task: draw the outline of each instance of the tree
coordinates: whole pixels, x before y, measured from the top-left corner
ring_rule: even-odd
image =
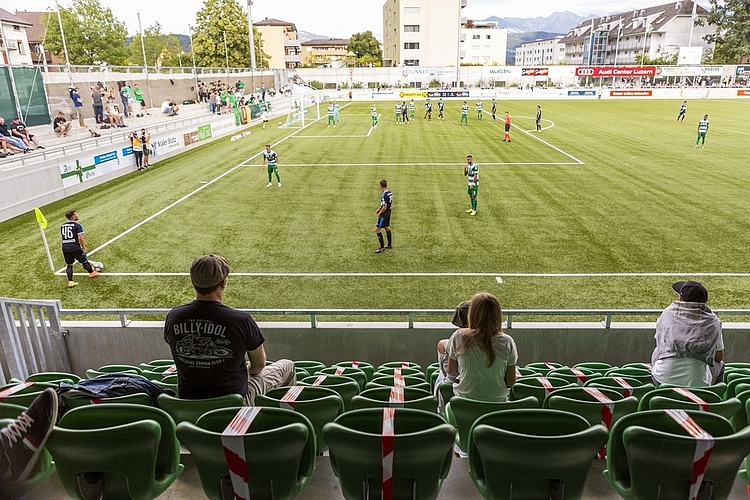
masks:
[[[373,36],[372,31],[368,31],[352,34],[346,50],[354,53],[357,59],[357,63],[364,65],[372,63],[380,67],[382,60],[382,50],[379,41]]]
[[[655,59],[650,59],[647,54],[645,55],[640,53],[635,55],[635,63],[643,65],[672,66],[677,64],[679,47],[673,45],[669,45],[665,47],[659,46],[657,49]]]
[[[735,63],[742,62],[750,58],[750,0],[710,0],[711,8],[705,22],[716,28],[714,33],[703,36],[706,41],[721,47],[721,55]],[[704,25],[703,19],[696,19],[696,25]]]
[[[197,65],[207,67],[224,67],[226,63],[224,44],[224,32],[226,35],[226,41],[230,67],[251,67],[251,59],[249,41],[249,34],[247,18],[241,7],[236,0],[205,0],[203,8],[196,13],[196,25],[193,37],[193,49]],[[256,55],[256,62],[258,67],[268,67],[268,55],[263,51],[262,39],[258,31],[253,27]]]
[[[168,34],[162,33],[162,29],[160,24],[157,20],[153,26],[149,27],[144,30],[143,43],[146,54],[146,62],[149,67],[174,66],[178,66],[182,50],[179,40],[174,34]],[[141,35],[138,34],[134,36],[130,45],[130,50],[129,63],[135,65],[143,65],[143,50],[141,46]]]
[[[70,61],[74,65],[122,65],[127,62],[128,50],[125,44],[127,36],[127,31],[124,24],[116,19],[111,9],[102,7],[99,0],[73,0],[70,8],[59,7]],[[57,15],[53,14],[45,18],[47,32],[45,47],[62,58],[64,53],[59,24]]]

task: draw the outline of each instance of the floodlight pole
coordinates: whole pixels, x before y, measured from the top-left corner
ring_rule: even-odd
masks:
[[[193,30],[191,25],[188,25],[189,30],[190,42],[190,47],[192,58],[193,72],[195,80],[195,88],[196,96],[199,97],[198,90],[198,79],[196,66],[194,46],[193,43]]]
[[[145,75],[149,94],[149,99],[150,107],[153,108],[153,103],[152,94],[150,86],[150,82],[148,74],[148,68],[146,58],[145,46],[144,39],[144,34],[142,29],[141,22],[140,13],[137,13],[139,28],[141,43]]]
[[[462,4],[463,0],[458,0],[458,16],[457,23],[458,27],[457,46],[456,71],[456,89],[458,90],[460,87],[460,71],[461,49],[461,27],[462,29],[461,16]]]
[[[697,13],[697,0],[692,0],[693,4],[690,29],[689,40],[688,46],[691,47],[692,45],[693,32],[694,28],[695,20]]]
[[[56,8],[60,31],[64,54],[65,55],[66,67],[69,77],[69,81],[71,88],[73,85],[72,72],[67,47],[60,10],[57,0],[55,0],[55,4]],[[46,54],[45,59],[46,61]]]
[[[253,0],[247,0],[247,4],[248,8],[247,14],[249,31],[249,43],[251,59],[251,70],[254,72],[257,66],[256,63],[256,50],[254,38],[254,33],[251,12],[251,8],[253,4]]]
[[[229,69],[228,50],[226,36],[226,32],[222,30],[223,36],[224,46],[225,50],[226,66],[227,85],[228,87],[230,83],[229,80]]]

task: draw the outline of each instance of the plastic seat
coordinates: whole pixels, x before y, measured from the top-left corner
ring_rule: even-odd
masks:
[[[582,373],[582,379],[568,367],[563,367],[550,370],[546,375],[550,377],[562,378],[572,384],[583,386],[588,381],[603,376],[603,370],[596,370],[585,368],[578,368],[576,369]]]
[[[384,376],[393,376],[396,369],[400,369],[402,376],[407,376],[420,378],[425,381],[427,380],[424,374],[420,369],[414,368],[390,367],[380,367],[374,374],[373,378],[376,378]]]
[[[436,372],[439,372],[440,368],[440,363],[436,362],[432,363],[425,368],[425,378],[429,380],[432,374]]]
[[[368,380],[366,374],[361,370],[357,368],[347,367],[329,367],[317,371],[311,375],[317,375],[321,373],[331,375],[338,375],[351,378],[357,382],[360,387],[360,391],[363,390]],[[336,373],[338,370],[340,373]]]
[[[214,398],[200,399],[182,399],[164,394],[160,394],[157,399],[158,406],[168,413],[177,424],[184,421],[195,423],[199,417],[207,412],[215,409],[231,407],[238,407],[244,405],[244,398],[239,394],[230,394]]]
[[[742,384],[743,390],[737,393],[735,397],[741,402],[741,410],[736,413],[734,417],[730,420],[733,425],[733,428],[737,431],[748,426],[749,424],[747,409],[747,401],[750,400],[750,384]]]
[[[654,389],[656,387],[651,383],[644,384],[641,380],[627,377],[603,376],[587,381],[584,385],[584,387],[609,388],[619,391],[625,398],[628,395],[632,395],[640,400],[644,395]],[[629,385],[632,389],[627,389],[620,384],[616,379],[617,378]]]
[[[28,382],[54,382],[58,383],[62,381],[68,381],[71,383],[75,383],[81,380],[79,376],[71,373],[59,372],[40,372],[31,375],[25,380]]]
[[[355,380],[347,377],[332,375],[328,375],[317,385],[331,389],[339,394],[343,400],[345,412],[351,410],[351,400],[353,396],[361,392],[359,385]],[[318,380],[318,376],[311,376],[298,382],[298,385],[307,385],[311,386]]]
[[[642,367],[632,366],[622,366],[624,367],[614,368],[604,373],[604,377],[615,377],[613,376],[633,378],[644,384],[654,383],[650,371]]]
[[[659,387],[645,394],[639,401],[638,411],[650,410],[650,400],[654,397],[659,396],[674,399],[680,401],[691,401],[688,398],[676,391],[671,387]],[[722,401],[722,398],[715,393],[701,388],[688,388],[689,391],[703,400],[708,403],[716,403]]]
[[[151,406],[151,398],[149,394],[143,393],[136,393],[127,395],[105,398],[70,398],[65,396],[61,396],[61,404],[65,404],[69,408],[76,408],[82,406],[86,406],[94,404],[119,404],[121,403]]]
[[[632,363],[627,363],[618,368],[637,368],[643,370],[651,371],[652,367],[651,363],[639,362],[630,362]]]
[[[313,373],[318,370],[326,368],[327,366],[326,364],[319,361],[307,360],[300,360],[298,361],[294,361],[295,368],[301,368],[305,370],[309,373]]]
[[[397,500],[431,500],[437,497],[451,465],[455,429],[438,415],[419,410],[399,408],[394,410],[394,426],[392,472],[392,499]],[[383,473],[383,418],[388,409],[362,409],[345,413],[324,427],[323,434],[330,447],[330,461],[334,474],[338,477],[345,500],[365,500],[365,492],[369,490],[371,498],[380,498]]]
[[[8,403],[0,403],[0,419],[16,419],[21,413],[27,409],[27,407],[20,405]]]
[[[303,414],[282,409],[266,407],[260,410],[243,437],[246,467],[250,497],[254,500],[290,500],[296,497],[308,483],[315,470],[316,450],[315,434],[311,423]],[[240,408],[225,408],[210,411],[202,416],[196,423],[182,422],[177,427],[177,435],[180,441],[191,453],[195,460],[204,494],[211,499],[234,498],[221,433],[234,418]]]
[[[389,387],[394,387],[394,376],[387,376],[383,375],[379,376],[377,375],[371,381],[366,384],[367,389],[384,386]],[[429,391],[430,391],[430,386],[423,378],[414,376],[404,376],[405,387],[414,387]]]
[[[573,367],[580,368],[585,368],[593,370],[599,372],[603,373],[613,368],[617,368],[609,364],[610,363],[602,362],[591,361],[587,362],[576,363]]]
[[[79,481],[99,484],[104,499],[154,499],[166,490],[180,474],[185,467],[179,463],[179,445],[175,436],[175,423],[168,414],[160,409],[146,406],[123,404],[107,404],[78,407],[66,413],[50,435],[47,445],[57,466],[58,475],[68,496],[82,500],[86,498],[79,489]]]
[[[387,362],[382,364],[378,366],[378,370],[382,368],[393,368],[397,367],[418,369],[416,370],[422,371],[422,367],[419,364],[411,362],[393,361]]]
[[[446,406],[446,418],[457,430],[456,442],[461,450],[468,451],[469,445],[469,435],[471,428],[477,419],[489,413],[497,411],[505,411],[513,409],[521,409],[538,408],[539,403],[535,397],[531,396],[519,400],[502,402],[489,402],[476,400],[459,396],[454,396]]]
[[[727,390],[727,383],[722,382],[712,385],[707,386],[695,387],[702,390],[706,390],[714,393],[720,396],[724,396]],[[658,386],[660,388],[666,388],[685,387],[678,385],[665,383]],[[691,390],[694,388],[690,388]]]
[[[697,403],[690,401],[681,401],[670,397],[658,396],[653,396],[649,402],[649,409],[653,410],[666,409],[677,409],[703,411],[701,406]],[[730,399],[713,403],[707,403],[707,410],[703,410],[720,415],[728,420],[732,419],[742,407],[740,400],[736,398],[730,398]]]
[[[723,397],[731,397],[735,396],[737,392],[736,387],[740,384],[750,384],[750,374],[747,375],[737,376],[736,377],[726,378],[726,390]]]
[[[367,381],[370,381],[373,377],[375,372],[375,368],[372,364],[360,361],[356,361],[357,367],[365,373],[367,377]],[[338,367],[354,367],[355,361],[343,361],[334,364],[333,366]]]
[[[306,370],[302,368],[295,367],[295,372],[296,378],[297,380],[301,380],[310,376],[311,374]]]
[[[526,377],[531,377],[542,376],[542,373],[534,369],[525,367],[516,367],[516,371],[517,379],[520,379]]]
[[[485,499],[500,500],[542,498],[564,498],[560,494],[562,488],[565,500],[580,499],[583,494],[584,484],[597,451],[603,447],[607,438],[607,429],[602,425],[591,426],[583,417],[567,412],[548,409],[517,409],[487,414],[477,420],[470,431],[469,450],[469,473],[475,485]]]
[[[48,387],[56,388],[57,384],[41,382],[34,382],[33,384],[19,390],[13,394],[0,399],[0,403],[4,403],[22,406],[26,409],[36,398],[36,397]],[[17,385],[18,384],[10,384],[1,388],[0,390],[4,390]]]
[[[445,408],[455,395],[453,391],[453,382],[448,381],[444,380],[438,386],[437,391],[439,396],[443,403],[443,408]]]
[[[121,364],[115,364],[111,365],[106,365],[99,367],[96,371],[103,373],[111,373],[130,372],[134,372],[138,374],[142,374],[142,370],[138,367],[133,365]]]
[[[565,365],[555,362],[533,362],[525,365],[524,368],[531,369],[544,376],[548,375],[548,372],[554,369],[561,368]]]
[[[12,491],[1,491],[4,495],[3,498],[15,498],[26,494],[35,487],[45,481],[55,472],[56,468],[48,449],[44,448],[39,456],[35,465],[29,477],[24,481],[20,483],[17,482],[12,485]],[[11,414],[14,409],[8,408],[15,405],[6,405],[0,404],[0,429],[9,425],[27,408],[21,407],[15,407],[20,409],[17,416],[5,416]],[[32,493],[24,498],[35,498]]]
[[[293,411],[298,412],[306,416],[312,424],[316,436],[317,450],[319,454],[328,450],[328,446],[323,438],[322,433],[323,426],[327,423],[334,421],[337,416],[343,413],[345,408],[342,397],[335,391],[328,387],[314,386],[305,386],[291,405]],[[257,395],[255,401],[256,406],[283,408],[289,409],[288,404],[284,405],[281,400],[291,387],[281,387],[270,390],[264,395]]]
[[[536,398],[540,409],[547,394],[551,391],[546,388],[543,381],[545,379],[551,384],[553,389],[558,389],[564,387],[576,387],[576,385],[568,383],[566,380],[553,377],[544,377],[539,376],[535,377],[526,377],[516,382],[511,391],[511,400],[520,400],[532,396]]]
[[[390,397],[392,388],[388,387],[375,387],[366,390],[352,398],[352,409],[376,408],[391,407],[417,409],[433,413],[437,412],[438,399],[429,392],[422,389],[410,387],[404,388],[404,402],[390,402]]]
[[[696,441],[671,417],[663,409],[633,413],[620,419],[611,429],[608,444],[608,454],[604,476],[622,498],[629,500],[664,498],[669,499],[687,498],[693,472],[693,463],[696,451]],[[704,485],[711,482],[713,499],[728,499],[740,464],[750,452],[750,427],[734,433],[731,424],[721,416],[705,412],[685,411],[695,423],[714,438],[714,444],[703,479]]]
[[[118,373],[125,375],[146,378],[142,373],[142,371],[135,371],[131,370],[114,372],[105,372],[92,369],[86,369],[86,375],[89,379],[98,377],[98,376],[107,374]]]
[[[603,423],[603,404],[593,395],[587,392],[585,387],[575,387],[556,390],[549,394],[543,403],[543,407],[571,412],[583,417],[592,425]],[[611,420],[607,428],[624,416],[637,411],[638,405],[638,400],[635,396],[624,397],[619,391],[608,388],[596,388],[605,396],[613,401],[614,407]]]

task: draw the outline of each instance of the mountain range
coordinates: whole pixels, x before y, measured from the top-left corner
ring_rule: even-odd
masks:
[[[514,17],[502,18],[493,16],[483,21],[496,21],[499,27],[507,29],[510,32],[522,33],[533,32],[543,32],[559,34],[565,34],[571,29],[584,21],[596,16],[597,15],[581,16],[568,11],[563,12],[556,12],[546,17],[522,18],[512,18]]]

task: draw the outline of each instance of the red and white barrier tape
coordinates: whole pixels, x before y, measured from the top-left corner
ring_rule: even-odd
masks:
[[[291,386],[288,390],[282,397],[280,400],[279,405],[280,408],[290,409],[293,410],[294,403],[302,392],[305,386]]]
[[[628,397],[632,395],[633,391],[633,387],[625,380],[621,377],[613,377],[613,380],[619,384],[623,389],[625,389],[624,393],[624,397]]]
[[[689,494],[689,500],[696,500],[700,486],[702,482],[712,450],[714,446],[714,438],[700,427],[684,410],[666,409],[665,412],[672,418],[689,434],[696,439],[696,447],[693,459],[693,468]]]
[[[382,500],[392,500],[393,496],[393,465],[395,437],[394,427],[395,413],[396,408],[383,408],[382,443],[382,483],[381,487],[382,495]]]
[[[572,373],[576,376],[578,385],[581,386],[586,382],[587,378],[585,374],[578,368],[574,367],[571,367],[570,369]]]
[[[250,500],[247,469],[246,457],[243,437],[253,421],[261,410],[261,407],[243,407],[238,412],[222,433],[221,438],[228,469],[234,493],[234,500]]]
[[[404,406],[405,397],[404,392],[404,387],[392,387],[389,396],[389,406],[393,408],[400,408]]]
[[[610,429],[612,422],[615,405],[614,401],[611,399],[599,389],[591,387],[583,387],[584,391],[591,395],[598,401],[602,403],[601,422],[607,429]],[[606,454],[606,443],[598,453],[598,458],[605,458]]]
[[[555,389],[553,385],[550,380],[546,377],[541,376],[543,377],[537,377],[537,379],[546,390],[548,393],[553,391]]]
[[[12,395],[28,387],[33,386],[36,382],[30,382],[26,381],[28,382],[23,382],[10,387],[0,392],[0,402],[7,397]]]
[[[393,377],[394,383],[394,387],[398,387],[402,388],[406,387],[406,385],[404,377],[401,372],[401,368],[395,368],[394,371]]]
[[[673,388],[673,391],[685,397],[691,401],[699,405],[700,409],[705,412],[709,411],[709,404],[693,392],[686,388]]]
[[[315,381],[313,381],[312,386],[320,386],[322,383],[328,376],[327,374],[321,374],[320,376],[319,374]]]

